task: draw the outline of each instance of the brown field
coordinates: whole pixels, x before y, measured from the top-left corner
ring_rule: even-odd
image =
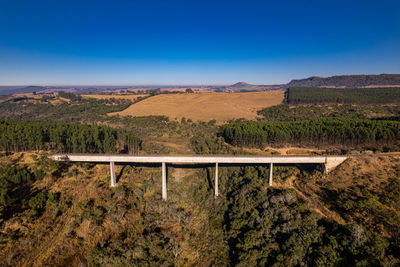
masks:
[[[269,92],[224,93],[203,93],[181,94],[163,94],[155,96],[139,102],[120,112],[109,114],[113,115],[128,116],[126,115],[136,116],[161,115],[167,116],[171,119],[180,119],[183,117],[197,121],[207,121],[215,119],[220,123],[233,119],[245,118],[246,119],[255,119],[257,116],[257,111],[265,107],[281,104],[284,97],[284,92],[280,91],[271,91]]]
[[[41,98],[42,96],[38,94],[36,95],[35,95],[32,93],[23,93],[19,94],[14,94],[11,96],[16,97],[25,97],[37,99]]]
[[[133,101],[140,97],[148,96],[145,94],[141,95],[129,94],[124,95],[124,94],[113,95],[111,94],[88,94],[86,95],[82,95],[82,97],[85,97],[99,99],[108,99],[112,98],[117,99],[125,99]]]

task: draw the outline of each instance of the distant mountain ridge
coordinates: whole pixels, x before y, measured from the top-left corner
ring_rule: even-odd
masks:
[[[286,84],[276,85],[255,85],[247,83],[242,81],[226,87],[228,88],[243,88],[254,89],[259,88],[282,89],[286,89],[290,87],[334,87],[355,88],[359,87],[384,86],[400,86],[400,74],[380,74],[378,75],[340,75],[328,77],[321,77],[313,76],[308,78],[300,79],[295,79]]]
[[[39,86],[28,86],[24,87],[18,86],[0,86],[0,95],[17,94],[22,94],[36,92],[42,91],[47,89],[47,87]]]
[[[236,83],[232,85],[224,86],[201,86],[209,91],[220,92],[244,92],[259,91],[284,90],[290,87],[334,87],[349,88],[391,86],[400,86],[400,74],[380,74],[378,75],[342,75],[327,77],[319,77],[315,76],[303,79],[295,79],[286,84],[264,85],[258,85],[252,84],[242,81]],[[45,93],[52,92],[64,91],[81,94],[84,93],[97,93],[114,91],[119,90],[126,90],[132,87],[130,86],[0,86],[0,95],[19,94],[37,92],[41,92]],[[174,91],[177,88],[188,88],[185,86],[158,86],[155,88],[165,88],[168,92],[168,88],[173,88]],[[134,86],[132,88],[136,87],[142,89],[148,87]]]
[[[311,77],[304,79],[293,80],[288,83],[286,87],[338,87],[353,88],[358,87],[377,86],[400,85],[400,74],[381,74],[377,75],[345,75],[326,77]]]

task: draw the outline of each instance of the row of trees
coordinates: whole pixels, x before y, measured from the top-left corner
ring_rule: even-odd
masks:
[[[394,120],[393,116],[398,116],[400,113],[400,106],[369,106],[343,105],[331,105],[325,106],[306,105],[290,106],[285,104],[269,107],[258,111],[257,114],[263,116],[258,120],[277,121],[299,121],[325,117],[349,117],[360,118],[383,117],[384,120]]]
[[[112,153],[118,151],[133,154],[140,150],[141,146],[141,140],[134,134],[126,130],[118,129],[114,129],[107,126],[79,124],[78,123],[60,122],[13,120],[3,120],[0,120],[0,150],[7,151],[46,150],[55,150],[61,152],[86,153]]]
[[[308,87],[289,87],[287,95],[287,100],[289,104],[322,104],[329,103],[352,104],[393,104],[400,103],[400,87],[367,88],[330,88]]]
[[[284,122],[242,122],[223,125],[220,129],[220,135],[230,144],[238,146],[261,147],[268,145],[282,145],[286,144],[299,145],[338,145],[351,147],[385,145],[395,145],[400,138],[400,122],[395,121],[373,120],[341,117],[343,118],[322,118],[304,121]]]

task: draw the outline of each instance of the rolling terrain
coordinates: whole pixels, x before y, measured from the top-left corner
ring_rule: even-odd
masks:
[[[153,93],[149,95],[117,94],[80,95],[62,92],[55,94],[18,95],[3,97],[0,103],[0,248],[0,264],[7,266],[258,266],[262,265],[295,266],[393,266],[400,263],[400,208],[400,156],[400,109],[389,95],[399,89],[389,87],[374,94],[374,89],[332,89],[300,88],[296,96],[302,101],[292,104],[282,91],[235,93]],[[55,162],[49,159],[50,153],[123,153],[139,155],[160,154],[303,155],[345,155],[350,158],[326,176],[319,165],[274,165],[274,184],[268,187],[268,165],[219,166],[219,197],[214,199],[214,168],[208,165],[190,166],[175,164],[168,165],[168,202],[161,200],[161,173],[159,165],[116,164],[117,187],[111,189],[109,165]],[[357,105],[347,104],[354,99],[359,100]],[[248,85],[240,83],[237,88]]]

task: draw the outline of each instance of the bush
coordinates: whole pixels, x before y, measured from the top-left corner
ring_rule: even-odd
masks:
[[[44,209],[46,205],[47,197],[47,193],[43,191],[41,191],[29,200],[28,204],[30,208],[34,210],[37,213],[35,214],[40,214]]]

